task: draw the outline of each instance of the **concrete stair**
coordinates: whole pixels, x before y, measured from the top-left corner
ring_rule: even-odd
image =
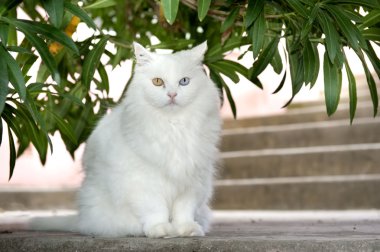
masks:
[[[363,94],[364,90],[361,95],[353,125],[349,121],[349,105],[344,98],[337,111],[332,117],[327,117],[325,105],[320,102],[303,103],[295,106],[283,114],[271,116],[244,119],[235,121],[229,120],[225,122],[222,142],[221,146],[223,162],[217,183],[213,205],[217,209],[267,209],[284,210],[331,209],[380,209],[380,197],[377,192],[380,188],[380,117],[373,118],[372,103],[368,95]]]

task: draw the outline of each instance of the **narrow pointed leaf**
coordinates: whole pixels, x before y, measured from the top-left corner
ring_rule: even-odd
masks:
[[[362,31],[362,33],[363,37],[367,40],[375,41],[379,41],[380,43],[380,28],[372,27]]]
[[[10,155],[9,172],[9,181],[12,178],[14,170],[16,159],[16,152],[15,145],[12,132],[11,131],[10,127],[8,127],[9,146],[10,151]]]
[[[304,81],[306,85],[312,82],[314,75],[316,61],[311,42],[310,41],[306,41],[303,50],[303,56],[304,76]]]
[[[9,81],[8,74],[7,63],[5,59],[5,58],[0,56],[0,99],[0,115],[2,114],[5,104],[6,99],[8,92],[8,85]],[[1,122],[1,117],[0,120]],[[1,131],[0,133],[1,135]]]
[[[365,50],[365,51],[367,55],[371,62],[374,69],[377,74],[377,75],[380,80],[380,60],[377,55],[373,47],[369,41],[367,41],[367,48],[369,49]]]
[[[232,95],[230,90],[228,86],[225,82],[220,74],[212,70],[210,70],[210,77],[217,85],[219,87],[226,92],[227,98],[229,102],[234,118],[236,119],[236,106]]]
[[[56,41],[73,51],[77,54],[79,54],[79,50],[71,38],[67,36],[64,32],[58,29],[53,26],[37,22],[27,20],[4,18],[6,17],[0,17],[0,19],[14,26],[19,30],[24,33],[28,33],[34,35],[39,34],[48,39]]]
[[[99,88],[106,91],[106,93],[109,93],[109,82],[108,75],[103,65],[101,64],[99,64],[98,68],[98,72],[101,78],[101,86]]]
[[[164,11],[164,15],[169,24],[173,24],[176,18],[179,6],[179,0],[161,0],[161,4]]]
[[[357,99],[356,82],[355,78],[353,74],[347,61],[348,60],[345,60],[345,64],[346,72],[348,80],[349,88],[349,94],[350,120],[351,125],[352,123],[355,115],[357,104]]]
[[[20,68],[18,64],[12,56],[0,45],[0,58],[2,58],[7,63],[8,71],[8,78],[10,79],[13,86],[17,91],[19,95],[22,100],[25,100],[26,96],[26,92],[25,81]]]
[[[47,110],[48,114],[51,115],[55,122],[56,122],[59,129],[61,133],[67,137],[73,144],[77,144],[77,140],[73,129],[72,128],[70,124],[69,124],[65,121],[53,111],[51,110]]]
[[[99,0],[91,4],[84,7],[84,9],[96,9],[110,7],[115,5],[118,3],[114,0]]]
[[[198,17],[200,21],[204,21],[203,20],[207,15],[208,11],[210,7],[211,0],[199,0],[197,1],[198,7]]]
[[[64,9],[64,0],[43,0],[42,2],[44,7],[47,12],[49,16],[49,20],[51,24],[53,24],[56,28],[60,28],[62,24]]]
[[[251,79],[253,78],[257,78],[260,73],[265,70],[265,69],[269,63],[278,47],[279,38],[277,37],[275,38],[274,38],[262,52],[258,58],[254,63],[251,69],[250,68]]]
[[[285,72],[282,79],[280,83],[276,89],[272,94],[275,94],[279,92],[282,88],[285,82],[287,74],[286,70]]]
[[[89,26],[89,27],[95,29],[93,30],[97,30],[96,24],[94,22],[91,17],[89,17],[87,13],[78,6],[66,1],[65,1],[64,5],[65,9],[69,11],[71,13],[79,18]]]
[[[326,50],[327,50],[330,61],[333,63],[335,59],[336,54],[337,54],[340,47],[339,44],[339,37],[338,33],[333,24],[333,22],[331,18],[325,13],[321,11],[320,11],[318,15],[318,20],[323,32],[325,35]]]
[[[210,63],[210,67],[216,71],[221,73],[232,80],[233,82],[238,83],[240,79],[236,72],[234,70],[227,66],[222,64],[219,61],[211,64]]]
[[[249,0],[248,3],[245,20],[245,25],[247,28],[253,24],[263,10],[264,6],[264,1],[260,0]]]
[[[287,2],[295,11],[297,13],[303,17],[306,18],[310,17],[309,16],[309,12],[305,6],[298,0],[287,0]]]
[[[278,74],[280,74],[282,72],[283,68],[283,64],[281,56],[279,52],[278,47],[274,54],[272,59],[271,59],[270,63],[273,68],[274,71]]]
[[[88,89],[89,89],[92,78],[93,79],[95,71],[100,63],[100,59],[104,51],[106,44],[108,40],[108,36],[103,36],[100,40],[94,47],[86,56],[84,60],[81,78],[82,84],[83,85]]]
[[[26,37],[30,42],[30,43],[34,45],[41,57],[44,63],[47,67],[51,73],[54,80],[58,83],[60,83],[60,76],[57,69],[57,65],[46,44],[41,38],[34,34],[28,31],[24,31],[24,33]]]
[[[224,21],[221,26],[220,31],[222,33],[229,29],[231,27],[232,27],[239,13],[239,7],[237,7],[232,10]]]
[[[330,59],[329,61],[327,53],[325,53],[324,58],[324,63],[323,67],[324,73],[324,85],[325,99],[327,111],[328,115],[331,116],[336,110],[338,106],[339,102],[341,89],[342,79],[341,71],[335,64],[331,64]]]
[[[255,58],[257,56],[263,47],[264,45],[265,34],[266,28],[265,22],[264,11],[262,11],[254,23],[252,27],[253,31],[252,32],[252,52]]]
[[[363,18],[363,23],[359,26],[362,27],[370,27],[380,22],[380,10],[378,9],[374,9]]]
[[[348,41],[350,46],[354,49],[357,50],[359,49],[359,42],[361,46],[362,47],[366,49],[366,45],[364,40],[361,35],[360,31],[358,29],[344,14],[340,8],[336,6],[328,5],[327,9],[334,18],[335,19],[338,26]]]
[[[5,46],[7,45],[8,39],[9,25],[5,23],[0,23],[0,40],[1,40],[0,44],[3,44]]]
[[[373,105],[374,116],[378,115],[377,114],[378,108],[378,96],[376,84],[372,75],[368,67],[363,54],[362,51],[356,51],[356,53],[361,61],[364,69],[367,81],[368,86],[369,88],[372,101]]]

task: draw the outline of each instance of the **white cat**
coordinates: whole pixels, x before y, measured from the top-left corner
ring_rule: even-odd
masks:
[[[192,49],[167,55],[159,55],[148,51],[139,44],[134,43],[136,62],[135,73],[125,98],[121,104],[114,108],[112,112],[103,118],[88,139],[83,159],[85,178],[79,192],[79,209],[78,230],[83,233],[110,237],[123,236],[169,237],[182,236],[203,236],[208,229],[210,211],[208,204],[212,195],[215,166],[219,156],[218,147],[221,128],[219,92],[213,82],[207,77],[202,64],[203,57],[207,47],[206,42]]]

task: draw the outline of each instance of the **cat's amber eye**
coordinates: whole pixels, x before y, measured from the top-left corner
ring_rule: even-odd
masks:
[[[160,78],[154,78],[153,77],[152,82],[155,86],[160,86],[164,85],[164,81]]]

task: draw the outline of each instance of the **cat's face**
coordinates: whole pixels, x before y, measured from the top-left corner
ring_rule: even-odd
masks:
[[[136,58],[135,79],[135,85],[141,90],[142,98],[151,106],[165,110],[177,110],[186,106],[192,102],[202,90],[202,85],[207,85],[207,78],[202,65],[203,56],[207,48],[206,42],[190,50],[178,52],[174,54],[162,55],[155,54],[148,51],[139,44],[134,43],[135,54]]]

